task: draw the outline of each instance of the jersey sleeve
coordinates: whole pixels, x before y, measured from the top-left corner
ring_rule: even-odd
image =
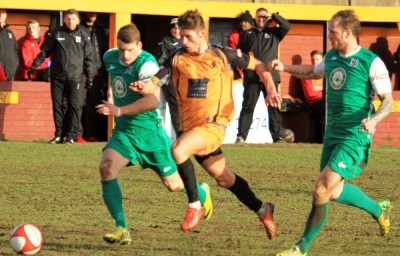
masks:
[[[379,95],[380,94],[390,93],[392,91],[392,87],[387,68],[386,67],[383,61],[378,57],[376,58],[375,58],[371,65],[369,74],[371,83],[373,87],[375,93]]]
[[[322,78],[325,78],[325,65],[324,61],[321,61],[321,62],[315,65],[313,71],[315,74]]]
[[[255,66],[255,60],[253,55],[251,54],[238,53],[238,51],[231,48],[225,47],[221,49],[224,53],[229,63],[230,64],[234,66],[247,69],[254,70]]]
[[[140,69],[138,79],[144,82],[149,80],[157,73],[159,69],[158,65],[154,62],[150,61],[147,61],[142,65]]]

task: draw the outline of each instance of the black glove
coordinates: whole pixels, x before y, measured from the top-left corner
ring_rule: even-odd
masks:
[[[87,89],[91,89],[93,85],[93,80],[91,79],[87,79],[86,82],[85,88]]]
[[[31,67],[32,68],[28,69],[28,77],[30,80],[31,75],[37,70],[35,68]]]

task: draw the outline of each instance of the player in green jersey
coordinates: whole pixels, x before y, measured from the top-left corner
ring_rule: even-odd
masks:
[[[143,95],[128,89],[132,82],[149,80],[159,69],[157,62],[151,54],[143,50],[139,31],[133,23],[120,28],[117,37],[117,48],[111,49],[105,53],[103,59],[110,76],[112,98],[110,97],[108,102],[104,102],[96,107],[99,113],[106,115],[114,115],[115,125],[111,136],[103,151],[100,166],[100,170],[103,198],[108,210],[116,223],[114,231],[105,235],[104,240],[110,243],[130,244],[131,238],[124,215],[122,204],[122,193],[117,180],[117,175],[125,166],[133,164],[138,161],[142,169],[147,168],[153,169],[170,191],[181,191],[185,188],[181,178],[177,171],[177,167],[170,153],[171,141],[167,135],[158,112],[158,103],[154,101],[148,101],[135,113],[125,114],[120,111],[122,106],[128,105],[141,99]],[[212,212],[212,205],[209,188],[206,183],[197,184],[197,189],[199,201],[198,207],[203,210],[205,219],[210,219]]]
[[[332,48],[325,56],[324,61],[315,66],[309,65],[284,65],[277,60],[268,64],[275,69],[287,72],[301,79],[314,79],[325,77],[327,84],[326,92],[327,114],[327,122],[320,165],[321,172],[314,188],[312,208],[306,223],[303,235],[294,247],[277,254],[278,256],[299,255],[307,255],[308,250],[311,243],[322,228],[328,217],[328,212],[330,201],[338,202],[365,210],[379,223],[381,236],[387,236],[390,227],[389,214],[392,207],[390,201],[377,202],[368,197],[365,193],[355,186],[350,184],[346,184],[344,180],[351,180],[358,176],[364,169],[369,158],[371,141],[378,123],[391,112],[393,101],[391,90],[391,84],[388,72],[382,60],[372,52],[359,46],[357,39],[360,33],[360,22],[353,10],[344,10],[336,13],[329,22],[329,38]],[[372,103],[374,93],[379,97],[381,104],[375,113]]]

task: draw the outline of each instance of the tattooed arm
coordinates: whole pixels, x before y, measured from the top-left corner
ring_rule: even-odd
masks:
[[[277,60],[274,60],[267,64],[270,69],[274,69],[279,71],[283,71],[292,75],[300,79],[317,79],[321,78],[321,76],[315,73],[314,70],[314,66],[312,65],[284,65],[281,61]]]

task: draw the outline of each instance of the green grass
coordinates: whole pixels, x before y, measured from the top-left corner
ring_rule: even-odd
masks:
[[[102,200],[98,169],[103,143],[64,145],[51,145],[43,143],[0,142],[0,255],[12,255],[13,251],[8,244],[9,234],[16,225],[25,222],[35,223],[41,228],[45,241],[39,255],[241,255],[270,255],[292,246],[301,235],[311,204],[311,192],[319,172],[318,168],[321,146],[305,144],[251,145],[238,145],[224,146],[223,150],[232,169],[246,179],[260,198],[272,201],[276,206],[275,219],[278,226],[278,235],[274,241],[268,240],[263,229],[259,227],[256,215],[240,204],[230,192],[216,186],[215,182],[196,166],[198,179],[210,183],[214,204],[214,214],[210,221],[204,221],[192,232],[182,232],[179,228],[186,206],[186,196],[181,193],[169,193],[151,170],[141,171],[136,167],[125,168],[118,178],[123,191],[125,213],[134,242],[128,246],[106,244],[102,240],[102,234],[113,230],[114,224]],[[309,255],[400,255],[400,236],[398,219],[400,190],[398,186],[400,178],[399,166],[400,148],[390,147],[375,147],[365,172],[353,182],[375,200],[391,199],[394,205],[392,212],[392,230],[387,238],[380,237],[378,225],[365,211],[332,202],[327,223],[310,248]]]

